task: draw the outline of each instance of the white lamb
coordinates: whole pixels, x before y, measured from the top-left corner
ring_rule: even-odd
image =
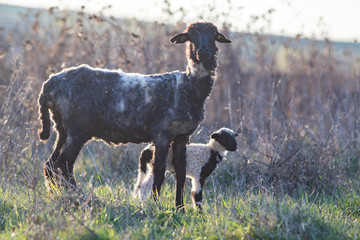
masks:
[[[226,155],[227,151],[236,151],[237,147],[237,143],[235,137],[238,135],[228,128],[222,128],[211,134],[209,142],[206,144],[202,144],[192,143],[186,146],[186,176],[191,179],[192,189],[192,197],[193,207],[202,210],[201,202],[202,200],[202,190],[204,186],[206,178],[213,172],[217,165],[222,160],[224,155]],[[153,182],[154,178],[153,167],[154,162],[153,159],[154,146],[151,143],[142,150],[139,160],[139,167],[137,180],[135,185],[134,194],[137,197],[142,201],[148,198],[152,190]],[[172,148],[170,148],[166,161],[166,171],[175,172],[173,164],[171,163],[172,155]]]

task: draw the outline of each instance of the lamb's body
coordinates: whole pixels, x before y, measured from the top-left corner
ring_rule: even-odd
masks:
[[[165,169],[165,160],[171,141],[173,150],[173,161],[175,168],[177,181],[176,190],[176,206],[181,207],[183,202],[182,191],[185,179],[185,146],[190,136],[204,118],[204,108],[205,102],[212,89],[216,67],[216,49],[215,41],[230,43],[217,29],[213,24],[206,22],[190,24],[187,30],[171,39],[173,43],[181,43],[188,42],[187,49],[188,65],[186,73],[177,71],[163,74],[145,75],[130,73],[124,73],[119,70],[111,70],[94,68],[84,65],[77,67],[69,68],[51,76],[44,84],[39,98],[40,114],[43,128],[39,135],[42,140],[48,139],[50,134],[50,109],[58,136],[56,147],[50,158],[45,164],[44,171],[45,179],[54,182],[54,173],[61,173],[65,180],[75,188],[76,184],[73,174],[73,168],[76,158],[84,144],[91,139],[101,139],[109,143],[131,143],[153,142],[155,146],[154,181],[153,187],[154,199],[159,194],[164,177]]]
[[[237,135],[233,133],[230,129],[223,128],[213,133],[209,142],[205,144],[192,143],[186,146],[186,176],[191,179],[192,187],[191,191],[192,195],[193,206],[201,209],[202,191],[206,179],[216,168],[217,164],[221,162],[227,151],[236,151],[237,146],[235,138]],[[153,183],[153,166],[154,162],[152,158],[154,149],[153,145],[149,144],[142,152],[139,161],[139,167],[137,180],[134,189],[134,195],[142,201],[149,197],[150,195]],[[172,151],[170,147],[166,162],[166,170],[175,174],[175,168],[172,162]]]

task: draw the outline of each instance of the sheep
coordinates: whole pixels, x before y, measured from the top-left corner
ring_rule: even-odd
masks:
[[[215,169],[218,163],[220,163],[228,151],[236,151],[237,147],[237,143],[235,137],[238,135],[228,128],[222,128],[211,134],[209,142],[206,144],[200,144],[192,143],[186,146],[186,176],[191,179],[192,184],[192,188],[191,190],[193,207],[202,210],[202,191],[207,178]],[[134,190],[134,196],[139,198],[142,201],[146,199],[150,194],[151,187],[154,179],[153,172],[153,160],[152,160],[154,148],[153,144],[150,144],[144,148],[139,158],[139,164],[138,175]],[[174,166],[171,161],[172,157],[172,152],[170,148],[166,162],[166,171],[175,172]]]
[[[231,43],[223,34],[219,33],[217,27],[209,22],[197,22],[189,25],[185,31],[173,37],[170,41],[177,44],[186,42],[187,68],[185,72],[176,71],[162,74],[144,75],[136,73],[125,73],[120,70],[113,70],[94,68],[87,65],[82,65],[65,69],[58,73],[51,75],[48,80],[44,82],[38,99],[40,119],[43,127],[39,132],[40,139],[46,141],[50,134],[50,111],[58,137],[55,149],[44,165],[43,171],[46,182],[56,183],[55,176],[61,176],[64,182],[70,184],[71,188],[76,189],[76,183],[73,171],[75,161],[83,145],[92,139],[104,141],[109,144],[132,143],[153,143],[155,147],[153,198],[157,200],[165,174],[165,159],[171,142],[177,182],[176,187],[176,205],[180,209],[183,205],[183,189],[185,181],[185,146],[192,134],[204,118],[204,105],[212,90],[217,63],[216,57],[217,49],[215,42],[226,43]]]

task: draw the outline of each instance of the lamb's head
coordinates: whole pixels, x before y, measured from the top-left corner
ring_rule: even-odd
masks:
[[[226,128],[222,128],[217,131],[211,134],[210,138],[213,139],[225,148],[225,150],[232,151],[236,151],[237,147],[237,143],[235,137],[237,137],[239,135],[234,133],[231,129]]]
[[[209,22],[196,22],[189,25],[185,31],[173,37],[170,41],[173,43],[183,43],[187,42],[187,46],[186,51],[190,69],[190,71],[195,72],[194,75],[201,68],[207,71],[207,74],[214,75],[216,67],[217,67],[216,56],[218,49],[216,46],[215,41],[222,43],[230,43],[231,41],[218,31],[217,27],[213,24]]]

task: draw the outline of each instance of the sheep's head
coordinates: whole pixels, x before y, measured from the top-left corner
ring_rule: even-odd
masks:
[[[202,63],[206,70],[210,71],[214,71],[217,65],[216,60],[216,54],[218,50],[216,46],[215,41],[222,43],[228,43],[232,42],[223,35],[224,34],[219,33],[217,27],[213,24],[209,22],[197,22],[189,25],[185,31],[173,37],[170,41],[173,43],[183,43],[187,42],[187,51],[186,49],[188,59],[194,63]]]
[[[222,128],[212,134],[210,135],[211,139],[214,139],[222,145],[226,150],[231,151],[236,151],[237,147],[237,143],[235,137],[239,135],[235,134],[233,134],[235,133],[231,130],[227,128]]]

